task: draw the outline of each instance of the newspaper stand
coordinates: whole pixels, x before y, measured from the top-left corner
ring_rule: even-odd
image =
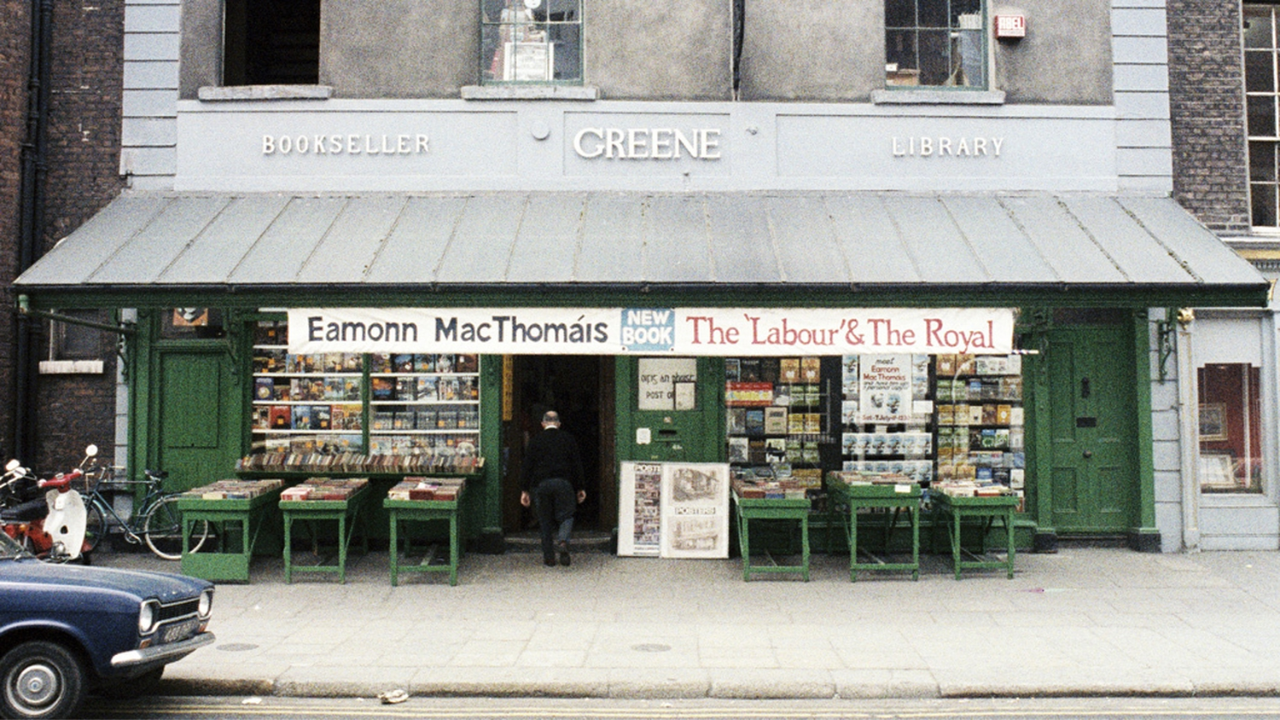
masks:
[[[850,572],[851,582],[856,581],[857,571],[911,571],[913,580],[919,579],[919,509],[922,492],[919,485],[914,483],[874,484],[849,484],[837,476],[828,474],[826,487],[833,503],[847,505],[847,515],[841,517],[846,530],[850,554]],[[870,558],[870,562],[860,562],[858,544],[858,515],[861,508],[879,508],[893,510],[884,531],[884,545],[887,550],[893,532],[898,523],[901,513],[905,510],[910,518],[912,538],[911,562],[887,562],[866,551],[861,551]]]
[[[182,544],[181,569],[184,574],[214,581],[248,582],[251,560],[262,528],[277,507],[283,485],[249,498],[206,499],[198,496],[181,496],[177,503],[182,516]],[[239,550],[228,550],[226,546],[214,551],[189,552],[192,526],[200,520],[224,530],[219,534],[223,542],[228,541],[227,527],[238,526],[240,537]]]
[[[733,488],[732,496],[736,510],[739,545],[743,561],[743,581],[750,580],[752,574],[767,574],[800,572],[805,581],[809,581],[810,551],[808,524],[811,503],[808,498],[742,498],[737,488]],[[801,565],[771,565],[761,566],[752,564],[748,529],[750,520],[775,520],[798,521],[801,540]]]
[[[350,541],[354,533],[355,520],[362,519],[361,514],[370,486],[366,483],[345,499],[337,500],[281,500],[278,504],[283,515],[284,547],[283,554],[286,584],[291,583],[293,570],[292,547],[292,525],[297,520],[307,521],[314,550],[318,555],[318,538],[313,525],[318,521],[336,521],[338,528],[338,560],[336,565],[317,565],[298,568],[309,572],[336,573],[340,583],[345,583],[345,569]],[[368,548],[367,530],[363,535],[365,552]]]
[[[946,524],[950,541],[955,579],[960,580],[962,569],[1005,569],[1009,580],[1013,578],[1015,555],[1014,517],[1019,501],[1018,497],[1010,495],[967,497],[951,496],[940,492],[930,494],[936,512],[948,516]],[[1007,554],[1005,560],[987,560],[964,550],[961,545],[961,531],[965,517],[978,518],[980,527],[981,554],[985,556],[987,549],[987,539],[995,520],[1001,518],[1006,532]],[[969,555],[975,559],[965,560],[964,555]]]
[[[457,586],[457,572],[461,551],[460,507],[465,491],[465,483],[459,485],[456,497],[451,500],[408,500],[385,498],[382,503],[389,515],[390,529],[389,547],[390,561],[390,580],[393,587],[397,586],[400,572],[448,572],[450,586]],[[401,522],[421,522],[425,521],[447,521],[449,525],[449,561],[447,565],[430,565],[431,556],[427,556],[421,564],[401,566],[399,554],[399,526]],[[407,531],[404,536],[406,555],[413,538]]]

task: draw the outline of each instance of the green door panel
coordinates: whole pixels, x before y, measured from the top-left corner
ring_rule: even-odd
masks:
[[[207,348],[181,347],[177,348],[155,347],[155,371],[151,377],[148,408],[153,430],[147,462],[148,467],[167,471],[170,475],[165,487],[170,490],[183,490],[234,476],[235,462],[240,454],[240,402],[230,357],[222,343],[210,343]]]
[[[723,360],[716,358],[695,358],[696,377],[693,381],[693,407],[689,408],[687,396],[681,409],[641,410],[640,394],[653,385],[643,384],[639,374],[644,358],[620,356],[617,360],[617,384],[618,427],[617,444],[619,461],[672,462],[717,462],[724,461]]]
[[[222,391],[220,370],[217,355],[169,354],[162,355],[161,380],[167,398],[160,404],[161,432],[166,448],[216,448],[219,443],[220,415],[218,411]]]
[[[1126,531],[1137,522],[1139,485],[1137,446],[1135,367],[1128,326],[1122,323],[1078,324],[1057,328],[1049,332],[1048,366],[1051,413],[1050,427],[1052,458],[1052,523],[1060,533],[1113,533]]]

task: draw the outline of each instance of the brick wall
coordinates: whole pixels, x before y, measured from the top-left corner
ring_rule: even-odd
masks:
[[[1241,18],[1239,4],[1220,0],[1169,0],[1166,7],[1169,36],[1169,74],[1175,198],[1211,229],[1226,232],[1241,232],[1250,229],[1247,178]]]
[[[120,139],[124,0],[55,0],[53,7],[52,71],[45,187],[45,233],[41,241],[46,249],[77,228],[118,194],[123,185],[118,173]],[[64,470],[79,462],[84,446],[94,442],[108,452],[114,443],[116,392],[116,335],[100,333],[101,353],[106,369],[102,375],[43,375],[37,377],[37,456],[26,460],[40,473]],[[29,23],[22,22],[23,32],[29,33]]]
[[[13,301],[9,288],[16,269],[19,226],[20,163],[21,147],[25,134],[26,84],[28,65],[29,24],[28,19],[29,0],[0,0],[0,303],[11,308]],[[12,397],[14,385],[14,344],[15,322],[11,313],[0,311],[0,397]],[[0,449],[5,454],[11,453],[13,445],[13,428],[12,407],[0,403]],[[0,458],[1,464],[8,458]]]

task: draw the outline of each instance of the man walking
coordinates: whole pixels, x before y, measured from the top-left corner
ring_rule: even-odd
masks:
[[[572,435],[561,429],[558,412],[549,409],[542,417],[542,431],[533,437],[526,448],[522,477],[521,504],[526,507],[533,505],[539,521],[544,565],[554,566],[557,561],[564,566],[570,565],[569,543],[576,506],[585,500],[583,469],[578,447]]]

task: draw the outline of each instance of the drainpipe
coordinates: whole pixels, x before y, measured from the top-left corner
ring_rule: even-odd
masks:
[[[31,36],[26,137],[21,150],[20,224],[17,275],[29,268],[41,256],[44,231],[44,184],[46,172],[47,125],[50,91],[53,0],[31,0]],[[35,427],[36,422],[35,393],[39,322],[21,315],[17,318],[15,357],[15,388],[13,396],[14,444],[12,457],[22,458],[27,464],[33,462],[37,445]]]

